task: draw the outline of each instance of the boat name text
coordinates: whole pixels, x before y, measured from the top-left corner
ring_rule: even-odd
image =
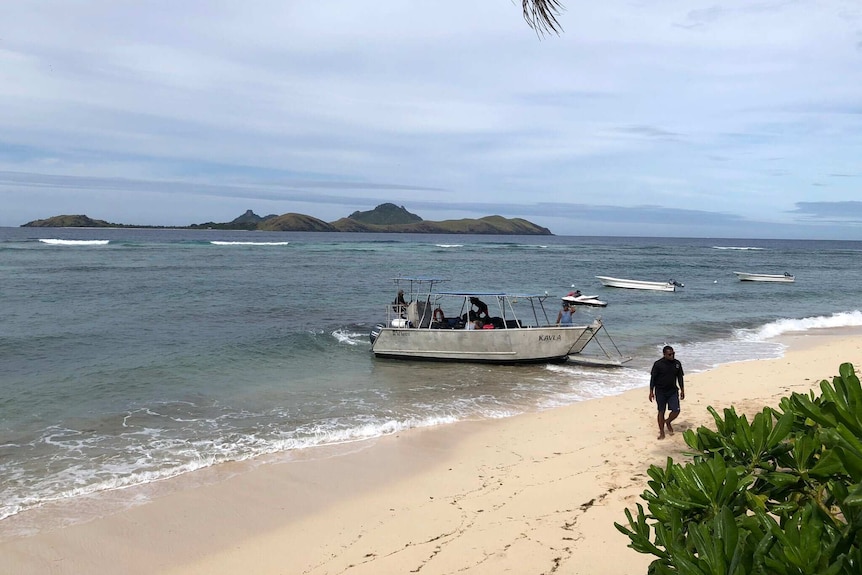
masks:
[[[558,334],[559,335],[539,335],[538,338],[539,341],[560,341],[562,338],[562,336]]]

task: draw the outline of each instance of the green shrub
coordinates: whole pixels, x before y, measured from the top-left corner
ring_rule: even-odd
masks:
[[[825,575],[862,573],[862,414],[862,388],[852,365],[844,362],[832,382],[820,382],[821,395],[795,393],[781,400],[777,408],[765,408],[750,421],[730,407],[721,415],[709,407],[715,421],[715,431],[704,427],[685,431],[683,438],[692,451],[692,461],[681,466],[669,458],[665,467],[650,466],[648,489],[641,496],[647,508],[638,503],[636,513],[626,509],[627,527],[616,522],[617,529],[630,538],[629,548],[657,557],[649,566],[649,574],[718,575],[732,574]]]

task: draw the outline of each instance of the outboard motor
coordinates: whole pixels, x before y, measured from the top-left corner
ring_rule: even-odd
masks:
[[[381,332],[385,325],[381,323],[377,323],[370,333],[370,341],[372,346]]]

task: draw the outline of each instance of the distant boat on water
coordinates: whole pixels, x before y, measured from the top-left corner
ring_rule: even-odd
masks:
[[[739,272],[732,272],[737,276],[740,281],[776,282],[785,283],[791,283],[795,282],[795,276],[787,272],[783,274],[768,274]]]
[[[578,289],[577,291],[571,292],[561,298],[563,302],[576,305],[582,305],[594,307],[607,307],[607,302],[598,299],[598,295],[584,295]]]
[[[672,279],[665,281],[650,281],[626,279],[606,276],[595,276],[604,286],[620,288],[660,291],[668,291],[672,292],[679,288],[684,287],[684,284],[678,282]]]

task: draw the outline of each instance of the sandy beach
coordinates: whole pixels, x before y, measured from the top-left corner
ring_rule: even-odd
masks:
[[[821,330],[784,338],[791,348],[782,358],[730,364],[686,377],[686,396],[674,435],[658,442],[654,405],[648,402],[646,389],[557,409],[493,421],[471,422],[414,431],[347,446],[310,450],[289,460],[234,464],[148,487],[147,502],[118,511],[108,509],[86,522],[46,529],[32,536],[5,536],[0,543],[0,572],[22,574],[299,574],[496,573],[643,574],[652,558],[627,549],[627,540],[612,524],[625,521],[624,509],[634,508],[645,486],[648,465],[663,464],[668,456],[685,461],[681,430],[713,424],[706,408],[735,406],[737,411],[751,414],[793,392],[806,392],[837,373],[840,362],[862,366],[862,337],[858,333]],[[113,494],[114,498],[135,498],[134,489]],[[12,517],[6,527],[22,523],[28,518]],[[40,510],[43,519],[58,511]]]

